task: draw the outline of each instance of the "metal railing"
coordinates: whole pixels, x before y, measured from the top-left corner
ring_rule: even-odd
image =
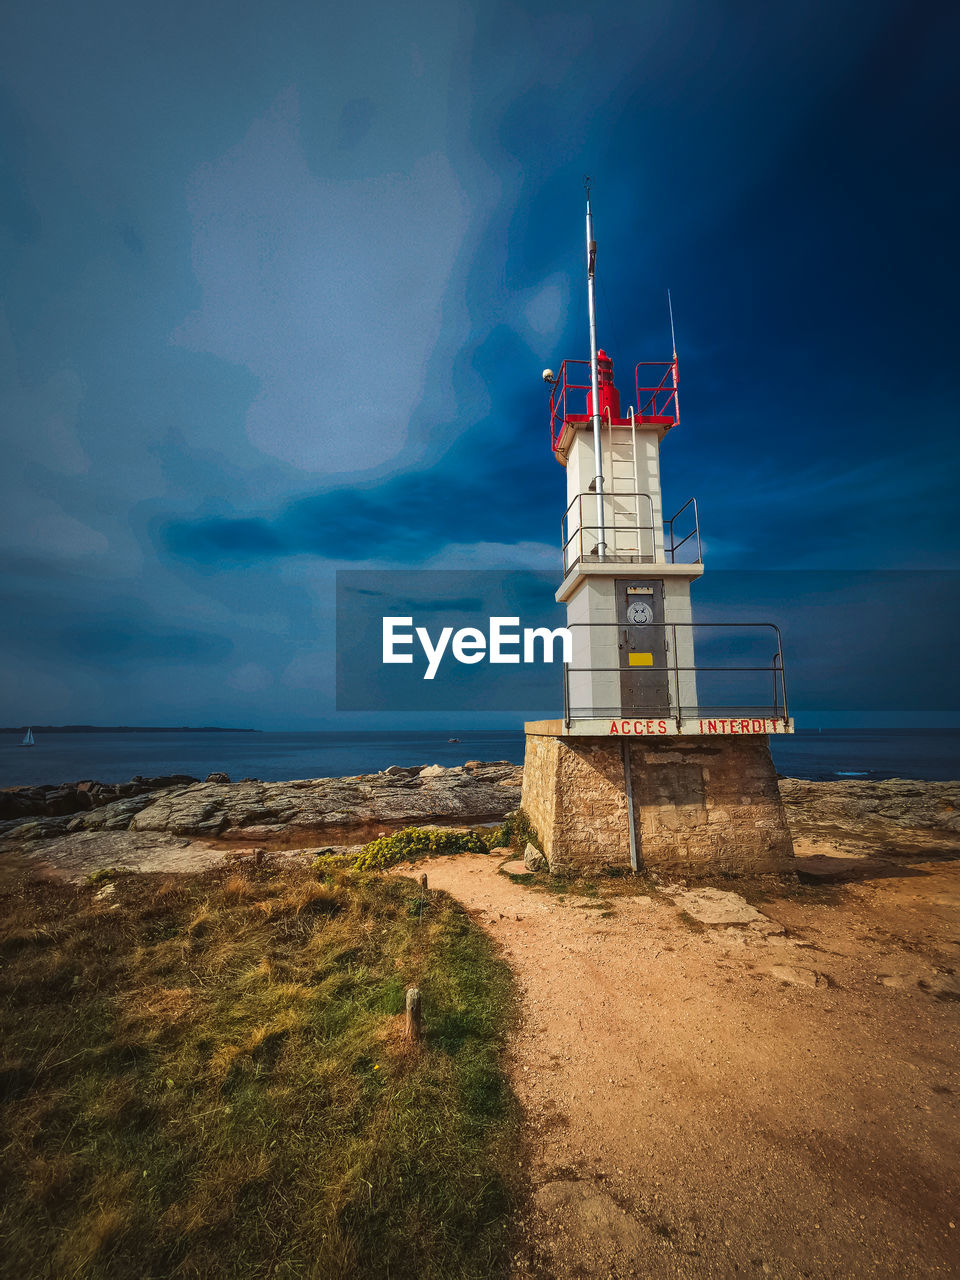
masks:
[[[748,718],[752,717],[788,721],[788,710],[781,633],[778,625],[770,622],[674,622],[635,624],[600,622],[567,622],[569,631],[601,629],[617,633],[617,652],[630,653],[629,640],[656,629],[664,631],[664,665],[632,666],[621,661],[617,666],[587,666],[565,665],[563,672],[564,721],[568,728],[572,719],[618,718],[624,715],[676,720],[678,727],[683,719]],[[722,631],[773,631],[777,649],[768,662],[742,664],[681,662],[677,633],[696,629]],[[666,676],[666,702],[639,710],[625,710],[623,706],[571,706],[570,677],[576,675],[590,676],[602,673],[628,675],[639,682],[648,674]],[[684,685],[691,683],[680,678],[690,675],[695,686],[699,677],[719,672],[725,676],[753,675],[760,681],[769,675],[771,702],[700,703],[698,690],[696,703],[683,703]],[[574,633],[573,662],[577,660],[577,642]],[[694,637],[690,635],[690,657],[693,653]]]
[[[703,562],[696,500],[692,497],[668,520],[657,528],[651,494],[635,492],[606,492],[604,502],[605,563],[644,564],[660,562],[698,564]],[[576,494],[561,519],[562,568],[565,575],[578,563],[599,563],[598,545],[600,524],[583,524],[583,499],[596,506],[596,493]],[[687,510],[692,510],[693,527],[685,535],[676,527]],[[677,558],[681,548],[691,543],[696,553],[693,559]],[[616,510],[615,503],[632,506],[633,512]],[[640,515],[649,515],[649,524],[640,523]],[[641,500],[645,500],[646,508],[641,514]],[[645,549],[643,535],[650,535]],[[628,540],[635,536],[635,545]]]
[[[587,419],[587,396],[592,391],[589,379],[590,361],[569,359],[562,362],[556,381],[551,392],[550,405],[551,440],[552,448],[556,453],[564,425],[568,419],[578,418],[583,422]],[[568,380],[568,366],[584,366],[587,371],[587,381],[581,385]],[[574,407],[577,412],[572,412],[568,402],[568,394],[574,393]],[[580,408],[581,398],[582,392],[582,411]]]
[[[669,360],[641,360],[634,371],[637,409],[636,422],[654,422],[669,429],[680,421],[680,404],[677,400],[677,390],[680,385],[680,368],[676,356]],[[550,394],[550,443],[555,454],[566,422],[584,422],[589,419],[588,402],[590,391],[590,360],[563,360]],[[581,365],[586,371],[584,384],[569,380],[567,366]],[[646,378],[658,376],[645,371],[663,369],[660,379],[649,385],[640,385],[640,369]]]
[[[669,558],[671,563],[702,563],[702,547],[700,537],[698,509],[696,499],[691,496],[665,524],[665,534],[669,531]],[[692,506],[693,529],[676,542],[675,524],[683,513]],[[691,539],[695,539],[696,557],[694,561],[678,561],[676,553]]]
[[[638,410],[637,420],[651,420],[671,426],[679,422],[678,394],[678,362],[676,356],[670,361],[647,361],[638,363],[635,370],[635,378]],[[651,369],[663,369],[663,373],[658,383],[647,386],[640,385],[641,369],[645,371]]]
[[[638,363],[635,369],[636,402],[639,407],[634,418],[637,423],[651,422],[669,427],[679,423],[678,392],[678,362],[675,356],[671,361],[648,361]],[[567,359],[562,362],[551,392],[550,407],[551,440],[553,451],[557,451],[564,425],[569,421],[584,422],[588,421],[588,397],[591,391],[589,376],[590,362],[586,360]],[[579,383],[570,380],[568,367],[578,366],[585,369],[585,382]],[[659,380],[651,385],[641,385],[641,369],[645,379],[657,375],[646,370],[664,370]]]

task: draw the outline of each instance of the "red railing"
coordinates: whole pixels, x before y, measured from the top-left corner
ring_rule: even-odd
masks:
[[[669,361],[639,362],[635,372],[637,404],[636,422],[656,422],[671,427],[679,422],[678,397],[678,362],[675,358]],[[588,416],[588,398],[591,388],[589,379],[590,361],[569,359],[563,361],[551,392],[550,407],[551,440],[553,451],[557,451],[564,426],[569,421],[585,421]],[[656,385],[642,386],[640,382],[641,370],[664,370]],[[568,367],[582,367],[587,380],[582,384],[570,380]],[[657,375],[644,373],[645,379]]]
[[[550,404],[551,438],[552,448],[556,453],[564,424],[571,418],[585,419],[587,415],[587,397],[591,389],[589,378],[590,362],[582,360],[563,360],[551,393]],[[587,383],[579,384],[568,381],[568,366],[583,366],[586,370]],[[569,406],[567,397],[570,392],[574,393],[574,407]]]
[[[637,401],[637,418],[658,421],[672,426],[679,422],[679,414],[677,393],[678,387],[678,363],[675,356],[671,361],[661,362],[641,362],[637,364],[635,373]],[[651,386],[640,386],[641,370],[656,370],[662,369],[663,373],[658,384]],[[657,376],[645,373],[644,377]]]

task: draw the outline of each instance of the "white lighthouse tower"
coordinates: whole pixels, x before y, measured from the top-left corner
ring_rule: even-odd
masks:
[[[528,724],[523,804],[554,870],[622,864],[660,866],[685,872],[783,870],[793,857],[766,735],[790,732],[779,629],[772,622],[695,624],[690,587],[704,573],[697,506],[692,498],[665,519],[660,482],[660,444],[679,423],[679,374],[675,339],[671,360],[637,364],[634,379],[635,402],[623,410],[611,358],[597,346],[595,299],[596,246],[588,191],[586,225],[590,359],[564,360],[558,372],[543,371],[550,388],[551,448],[567,474],[567,505],[562,524],[562,578],[556,597],[566,608],[574,655],[565,672],[563,719]],[[709,660],[696,667],[701,646]]]
[[[611,359],[600,349],[589,364],[598,389],[587,392],[584,416],[566,412],[574,387],[576,361],[563,362],[552,408],[554,454],[566,468],[568,503],[563,523],[563,580],[557,598],[565,605],[575,644],[574,662],[568,675],[565,719],[579,721],[612,718],[657,718],[680,723],[697,709],[690,594],[690,583],[703,573],[696,504],[693,498],[665,521],[661,494],[659,453],[661,441],[678,420],[678,368],[676,352],[668,363],[638,365],[637,406],[622,412]],[[657,378],[653,385],[639,386],[639,377]]]

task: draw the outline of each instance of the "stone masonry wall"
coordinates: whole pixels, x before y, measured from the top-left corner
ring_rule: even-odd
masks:
[[[692,877],[719,872],[744,875],[791,870],[793,863],[793,846],[766,737],[710,739],[677,736],[667,741],[648,740],[631,744],[631,764],[638,837],[643,865]]]
[[[692,877],[721,873],[746,875],[791,869],[794,854],[766,738],[725,738],[673,737],[668,740],[633,740],[628,745],[640,867]],[[528,734],[521,804],[538,833],[553,872],[592,873],[606,868],[630,866],[626,791],[621,742],[602,738],[577,738]]]
[[[612,867],[630,868],[629,837],[621,746],[604,739],[527,735],[521,804],[541,839],[543,850],[554,872],[593,872]]]
[[[521,806],[540,838],[544,853],[550,861],[554,842],[560,738],[553,736],[527,734],[525,741],[525,759],[522,780]]]

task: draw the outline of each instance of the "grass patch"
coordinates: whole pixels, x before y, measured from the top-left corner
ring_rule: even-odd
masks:
[[[466,853],[488,854],[490,848],[483,836],[473,831],[466,832],[444,829],[409,827],[388,836],[380,837],[366,844],[354,860],[353,865],[356,870],[371,870],[386,869],[405,861],[414,861],[421,858]]]
[[[94,890],[25,879],[0,893],[0,1120],[0,1247],[11,1276],[117,1280],[180,1277],[426,1277],[461,1280],[506,1274],[516,1184],[518,1111],[500,1066],[504,1037],[514,1012],[510,974],[482,933],[446,895],[431,893],[422,921],[410,910],[421,891],[412,881],[270,864],[182,877],[128,875],[119,880],[109,906],[96,900]],[[415,983],[423,991],[426,1043],[415,1051],[402,1038],[404,990]]]
[[[106,883],[114,881],[125,875],[133,874],[129,869],[120,867],[112,867],[110,868],[103,868],[90,874],[87,878],[86,883],[92,886],[100,886]]]
[[[514,872],[506,869],[516,858],[511,854],[500,861],[497,871],[515,884],[560,897],[568,896],[603,899],[591,905],[604,908],[612,906],[611,898],[624,897],[629,898],[642,897],[663,898],[663,892],[658,882],[648,877],[643,871],[635,874],[630,868],[608,867],[593,874],[600,875],[600,882],[592,878],[570,874],[555,875],[548,871],[532,871]]]
[[[554,875],[548,872],[511,872],[504,869],[512,859],[508,857],[500,865],[497,870],[513,883],[541,892],[555,895],[561,898],[568,896],[592,899],[597,901],[575,904],[581,908],[609,909],[617,897],[631,898],[643,896],[652,897],[663,897],[658,885],[642,876],[633,874],[604,876],[602,884],[590,879],[579,877]]]
[[[522,854],[529,842],[538,850],[542,852],[542,846],[539,836],[522,807],[506,815],[501,824],[492,831],[489,837],[489,848],[512,847]]]

